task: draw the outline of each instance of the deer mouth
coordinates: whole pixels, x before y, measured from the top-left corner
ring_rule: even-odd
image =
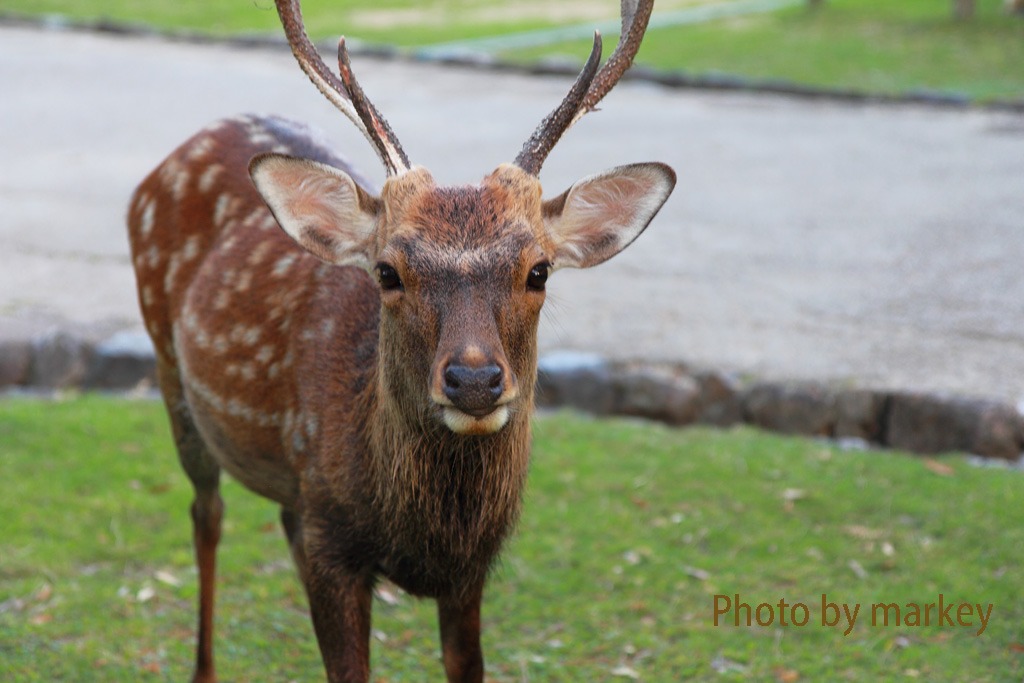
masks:
[[[501,404],[484,411],[474,411],[470,413],[450,405],[442,405],[442,417],[445,424],[451,431],[461,435],[485,435],[495,433],[505,426],[511,413],[507,404]]]

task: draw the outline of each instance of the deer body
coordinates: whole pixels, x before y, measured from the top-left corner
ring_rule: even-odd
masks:
[[[554,199],[543,200],[537,171],[561,132],[610,89],[635,52],[651,7],[623,7],[626,38],[599,74],[600,40],[570,95],[539,128],[514,163],[501,165],[475,186],[440,187],[426,170],[411,166],[389,128],[354,82],[342,42],[339,84],[308,44],[295,3],[277,0],[292,48],[307,74],[374,142],[389,174],[379,196],[343,161],[300,125],[270,117],[239,116],[208,127],[178,149],[144,180],[132,198],[127,221],[142,313],[156,350],[159,379],[181,463],[196,490],[192,513],[200,586],[196,681],[215,681],[212,642],[215,561],[223,511],[218,479],[224,470],[253,491],[280,504],[284,529],[307,596],[329,681],[368,681],[370,611],[373,583],[384,576],[414,595],[437,599],[444,664],[449,681],[483,681],[479,609],[489,568],[518,517],[527,469],[537,356],[536,333],[548,273],[560,267],[590,267],[615,255],[642,232],[672,190],[675,174],[662,164],[637,164],[586,177]]]

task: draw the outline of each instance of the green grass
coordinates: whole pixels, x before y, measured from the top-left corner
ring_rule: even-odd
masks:
[[[978,99],[1024,99],[1024,18],[1005,16],[1001,0],[978,0],[977,16],[970,22],[954,21],[949,0],[828,0],[815,12],[802,5],[782,11],[649,31],[638,61],[660,68],[700,74],[724,73],[756,79],[773,79],[820,86],[890,94],[926,89],[962,94]],[[547,3],[531,2],[527,10],[505,0],[440,0],[427,5],[411,0],[308,0],[302,4],[309,29],[314,36],[327,37],[343,34],[372,42],[384,42],[408,47],[533,30],[563,23],[587,23],[598,18],[572,16],[562,19],[543,9]],[[80,19],[106,18],[167,28],[185,28],[217,35],[279,31],[278,21],[271,0],[226,1],[128,0],[4,0],[0,9],[29,14],[57,13]],[[513,52],[504,56],[520,61],[558,54],[582,62],[590,48],[581,42]],[[660,0],[657,7],[662,11],[715,0]],[[607,0],[609,14],[614,15],[616,3]]]
[[[484,607],[485,651],[494,681],[615,681],[632,671],[647,681],[881,681],[885,680],[992,681],[1021,680],[1024,643],[1024,515],[1021,472],[971,467],[959,456],[930,461],[894,453],[841,452],[820,443],[750,431],[677,430],[625,421],[595,421],[562,414],[538,419],[535,451],[522,524],[489,585]],[[177,467],[160,404],[90,397],[54,402],[8,399],[0,403],[0,672],[3,681],[182,681],[191,669],[195,587],[187,509],[191,491]],[[292,571],[274,507],[227,481],[225,491],[228,509],[220,557],[217,647],[222,678],[232,681],[322,681],[321,668],[301,589]],[[373,650],[375,681],[416,681],[440,679],[433,605],[398,594],[397,605],[376,601]],[[994,604],[987,631],[976,637],[977,627],[871,626],[865,613],[872,602],[933,603],[941,592],[946,600]],[[712,602],[715,594],[736,595],[748,603],[806,602],[812,619],[806,627],[713,625]],[[864,606],[851,635],[820,625],[822,592],[832,601]]]
[[[828,0],[819,12],[800,7],[772,13],[718,21],[706,24],[649,30],[637,61],[659,68],[685,71],[697,74],[728,73],[755,79],[773,79],[834,88],[849,88],[870,92],[893,94],[924,89],[964,94],[977,99],[1024,98],[1024,19],[1003,15],[1000,0],[978,0],[978,15],[971,23],[952,20],[949,3],[933,0]],[[520,59],[552,54],[585,55],[589,45],[581,41],[509,56]]]

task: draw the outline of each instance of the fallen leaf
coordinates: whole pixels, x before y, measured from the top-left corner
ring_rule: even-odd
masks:
[[[710,573],[702,569],[690,566],[683,566],[682,570],[685,575],[700,581],[707,581],[710,577]]]
[[[145,586],[140,589],[136,595],[136,600],[141,603],[147,602],[148,601],[155,597],[155,590],[150,586]]]
[[[29,623],[37,626],[44,625],[51,622],[53,619],[53,615],[46,612],[34,615],[29,619]]]
[[[1009,651],[1019,653],[1024,653],[1024,643],[1015,643],[1017,642],[1009,644]]]
[[[787,669],[777,668],[774,673],[777,683],[795,683],[800,680],[800,675],[798,671],[791,669]]]
[[[863,540],[876,540],[880,538],[884,535],[883,531],[859,525],[849,525],[844,527],[844,531],[852,537]]]
[[[787,501],[794,501],[802,499],[806,497],[806,493],[803,489],[787,488],[782,492],[782,498]]]
[[[170,572],[163,570],[159,570],[154,575],[157,580],[165,584],[175,587],[180,587],[183,582]]]
[[[718,673],[722,674],[732,672],[745,672],[747,667],[737,662],[728,659],[718,654],[711,662],[712,669]]]
[[[923,462],[926,468],[932,472],[940,476],[954,476],[955,470],[950,466],[937,460],[930,458],[925,458]]]
[[[849,569],[860,579],[864,579],[868,576],[867,572],[860,563],[856,560],[849,560],[848,565]]]
[[[38,602],[45,602],[49,600],[52,596],[53,592],[52,586],[47,583],[42,586],[37,592],[33,598]]]
[[[400,601],[399,597],[391,590],[387,587],[383,586],[378,586],[375,591],[377,597],[383,602],[388,605],[398,605]]]
[[[613,676],[634,679],[639,679],[641,675],[637,671],[625,665],[621,665],[612,670],[611,673]]]

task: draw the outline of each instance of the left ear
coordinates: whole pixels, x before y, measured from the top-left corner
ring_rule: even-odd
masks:
[[[674,187],[676,180],[675,172],[666,165],[659,163],[644,163],[618,167],[580,180],[559,197],[543,202],[543,216],[546,229],[555,246],[553,268],[569,267],[586,268],[599,264],[623,250],[640,235],[663,205]]]

